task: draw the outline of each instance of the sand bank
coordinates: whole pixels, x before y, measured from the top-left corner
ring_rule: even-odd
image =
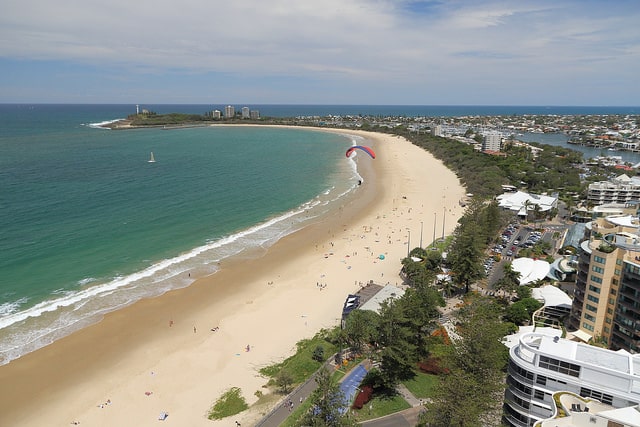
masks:
[[[455,175],[427,152],[398,137],[381,134],[339,130],[364,136],[377,153],[375,161],[361,155],[359,169],[365,180],[354,197],[321,222],[284,238],[258,259],[229,261],[213,276],[200,279],[188,288],[170,292],[158,298],[144,300],[106,316],[104,320],[46,347],[0,367],[0,425],[40,426],[45,425],[68,425],[73,421],[92,426],[137,425],[156,425],[161,411],[169,412],[166,424],[197,426],[229,426],[236,420],[208,421],[204,415],[215,400],[230,387],[239,387],[250,404],[258,400],[254,394],[267,382],[256,372],[259,368],[282,360],[293,352],[297,341],[312,336],[320,329],[338,325],[344,298],[366,282],[399,284],[400,260],[407,255],[408,237],[412,248],[442,235],[450,232],[463,212],[458,202],[465,193]],[[235,417],[245,425],[252,425],[267,408],[260,408]]]

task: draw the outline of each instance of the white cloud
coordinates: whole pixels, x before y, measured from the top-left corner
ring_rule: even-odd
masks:
[[[640,13],[634,2],[622,0],[613,6],[590,2],[521,1],[517,2],[459,0],[446,2],[375,0],[335,0],[294,2],[282,0],[217,2],[209,0],[187,0],[181,3],[119,0],[100,2],[93,0],[24,0],[4,5],[0,20],[0,58],[68,61],[130,72],[172,72],[177,71],[263,77],[304,78],[317,83],[352,86],[354,95],[362,96],[366,85],[389,85],[404,93],[407,98],[460,90],[460,97],[478,87],[477,79],[491,79],[482,84],[491,88],[513,79],[514,73],[556,86],[558,79],[566,85],[577,79],[576,73],[590,76],[614,72],[617,67],[639,66],[640,39],[636,27]]]

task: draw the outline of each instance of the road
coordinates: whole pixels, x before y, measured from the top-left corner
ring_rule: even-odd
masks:
[[[420,412],[425,409],[420,406],[413,407],[400,412],[383,417],[373,420],[371,420],[361,423],[361,426],[366,427],[412,427],[417,425]]]

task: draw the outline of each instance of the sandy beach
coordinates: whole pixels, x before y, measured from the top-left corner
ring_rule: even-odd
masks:
[[[224,263],[218,273],[198,280],[187,288],[170,292],[158,298],[143,300],[107,316],[100,322],[28,355],[0,367],[0,425],[41,426],[66,426],[76,421],[89,426],[157,425],[159,413],[166,411],[169,415],[164,424],[180,426],[233,426],[236,419],[246,426],[253,425],[269,407],[254,408],[233,418],[213,422],[206,419],[206,413],[219,396],[231,387],[239,387],[250,405],[256,401],[255,391],[268,392],[257,369],[280,361],[292,354],[298,341],[314,335],[318,330],[338,325],[343,302],[348,294],[357,291],[360,283],[399,284],[400,260],[407,255],[408,241],[411,248],[429,244],[433,238],[452,231],[463,211],[459,203],[465,192],[454,173],[424,150],[397,136],[355,131],[335,130],[339,132],[364,136],[377,155],[376,160],[359,155],[359,170],[365,181],[354,196],[325,220],[286,237],[255,259],[238,259]]]

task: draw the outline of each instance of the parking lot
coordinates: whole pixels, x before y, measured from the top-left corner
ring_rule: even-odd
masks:
[[[530,226],[526,226],[513,221],[505,228],[500,236],[498,243],[490,247],[490,252],[484,262],[484,267],[487,278],[488,289],[492,289],[492,285],[503,276],[503,264],[506,262],[511,262],[517,255],[521,249],[533,247],[536,243],[542,240],[550,243],[552,248],[555,248],[554,233],[561,231],[567,227],[560,227],[555,223],[552,228],[547,224],[541,224],[534,228]],[[500,254],[500,261],[495,261],[494,256]]]

